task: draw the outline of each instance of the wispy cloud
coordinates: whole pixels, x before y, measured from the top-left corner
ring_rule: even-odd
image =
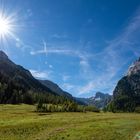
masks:
[[[30,69],[31,74],[36,78],[39,79],[50,79],[51,75],[52,72],[50,71],[41,71]]]
[[[62,78],[63,81],[65,82],[71,78],[71,76],[69,75],[63,75]]]
[[[78,74],[79,77],[85,79],[85,85],[75,85],[68,83],[63,84],[64,89],[73,90],[78,93],[80,95],[89,93],[100,90],[105,91],[112,93],[113,90],[117,81],[121,78],[121,76],[116,78],[116,76],[120,71],[123,67],[125,65],[133,59],[131,58],[138,57],[140,54],[140,42],[138,36],[139,34],[140,36],[140,9],[138,9],[129,22],[119,34],[115,38],[110,41],[107,42],[106,45],[105,49],[98,53],[90,54],[91,53],[85,51],[79,47],[78,51],[71,48],[73,47],[52,47],[47,46],[46,42],[43,42],[42,48],[44,49],[39,50],[30,52],[31,55],[44,54],[49,55],[47,54],[51,54],[66,55],[72,57],[77,57],[79,58],[79,62],[80,74]],[[68,77],[63,77],[63,81],[66,82],[68,79]],[[96,69],[93,68],[96,67]],[[128,54],[130,55],[125,55]]]
[[[94,77],[92,81],[91,79],[85,86],[81,86],[78,88],[79,94],[79,95],[92,92],[96,89],[96,90],[100,90],[100,89],[104,90],[106,88],[110,89],[110,92],[112,92],[118,79],[113,79],[113,77],[115,77],[121,68],[134,57],[138,57],[140,54],[140,46],[139,48],[140,42],[137,37],[138,33],[140,36],[140,9],[138,9],[135,14],[132,18],[128,24],[120,34],[114,39],[110,41],[108,46],[101,52],[95,55],[98,59],[102,59],[100,61],[99,67],[102,66],[102,72],[97,77],[96,75],[93,71],[89,71],[89,73],[91,72],[95,75],[92,76]],[[83,61],[83,63],[82,63],[85,68],[85,69],[89,70],[89,66],[88,63]],[[127,53],[131,53],[132,54],[130,58],[129,55],[126,59],[126,55]]]
[[[33,15],[33,13],[31,9],[27,9],[27,11],[28,17],[34,16]]]
[[[64,83],[62,86],[63,89],[69,91],[69,90],[73,90],[75,87],[76,86],[69,83]]]
[[[64,55],[76,56],[80,58],[83,58],[83,54],[79,51],[68,48],[56,47],[48,47],[46,42],[44,40],[43,42],[43,46],[42,44],[43,49],[39,50],[33,51],[30,52],[31,55],[43,54],[47,54],[45,55],[49,54],[53,54]]]
[[[31,51],[30,53],[31,55],[46,54],[46,55],[51,54],[66,55],[73,57],[78,57],[80,61],[79,64],[84,68],[85,66],[88,67],[88,58],[92,56],[92,55],[81,50],[75,50],[68,47],[65,48],[61,47],[48,47],[46,42],[44,40],[43,42],[43,49],[35,51]]]
[[[52,69],[54,67],[52,65],[48,65],[50,66],[48,67]]]
[[[90,82],[85,85],[86,86],[80,87],[79,87],[78,91],[78,95],[84,94],[87,93],[93,92],[96,87],[95,86],[95,81],[90,81]]]
[[[53,38],[60,39],[64,39],[69,37],[65,34],[58,34],[56,33],[51,36]]]
[[[139,42],[140,43],[138,39],[138,35],[140,34],[140,7],[133,16],[126,27],[124,29],[122,32],[123,33],[120,33],[118,37],[117,37],[111,41],[110,41],[109,45],[106,49],[106,51],[113,50],[118,52],[116,53],[128,51],[132,51],[134,54],[135,56],[135,51],[137,50],[138,52],[139,48],[140,47],[135,46],[134,48],[134,45]]]

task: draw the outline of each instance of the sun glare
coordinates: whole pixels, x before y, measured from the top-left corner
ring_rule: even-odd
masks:
[[[1,17],[0,18],[0,36],[4,36],[10,33],[11,29],[10,21],[8,19]]]
[[[5,39],[7,36],[12,35],[13,28],[13,24],[11,19],[10,18],[5,16],[1,14],[0,15],[0,37],[1,39]]]
[[[4,10],[0,10],[0,50],[5,50],[10,46],[9,43],[10,43],[14,40],[17,41],[16,31],[17,27],[17,22],[16,18],[17,20],[17,16],[16,12],[12,13],[7,12],[9,11]]]

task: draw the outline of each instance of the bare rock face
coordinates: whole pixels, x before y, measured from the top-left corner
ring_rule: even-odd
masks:
[[[107,106],[110,101],[111,101],[112,97],[112,95],[106,94],[101,92],[97,92],[95,95],[95,96],[88,98],[76,98],[76,100],[78,100],[82,102],[83,104],[88,105],[92,105],[96,107],[101,109]]]
[[[132,64],[129,68],[127,74],[129,76],[139,73],[140,73],[140,58]]]
[[[89,98],[89,105],[93,105],[97,107],[97,108],[101,108],[102,109],[103,108],[111,101],[112,97],[111,95],[100,92],[97,92],[94,97]]]
[[[113,103],[116,109],[118,110],[127,111],[131,112],[135,110],[136,107],[140,106],[140,58],[134,62],[129,68],[126,76],[125,76],[121,79],[119,81],[113,93]]]

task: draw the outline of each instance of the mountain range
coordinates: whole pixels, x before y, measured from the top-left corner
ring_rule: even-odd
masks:
[[[107,97],[111,97],[109,95],[105,95],[102,93],[97,93],[94,99],[92,96],[91,98],[78,98],[74,97],[69,93],[63,90],[55,83],[51,81],[47,80],[39,80],[34,78],[30,72],[26,69],[19,65],[17,65],[9,59],[7,55],[2,51],[0,51],[0,98],[0,103],[32,103],[37,101],[41,98],[45,99],[48,102],[55,102],[56,100],[60,100],[62,101],[66,99],[75,101],[76,102],[79,104],[84,105],[95,105],[95,106],[100,108],[106,105],[105,101]],[[100,101],[99,99],[100,97]]]
[[[69,93],[63,90],[55,83],[49,80],[39,80],[40,82],[41,83],[48,88],[52,90],[50,91],[52,91],[57,94],[61,96],[62,96],[73,99],[73,96]]]
[[[97,92],[95,95],[95,96],[88,98],[76,98],[76,100],[81,102],[87,105],[91,105],[96,106],[96,107],[101,109],[108,105],[109,102],[111,101],[112,97],[111,95],[102,93],[103,92]]]
[[[65,102],[67,100],[77,102],[78,104],[87,105],[93,105],[99,108],[103,108],[106,106],[109,108],[121,111],[127,111],[132,112],[134,111],[136,107],[140,106],[140,58],[133,63],[129,68],[127,74],[119,80],[113,92],[113,96],[99,92],[96,93],[95,96],[88,98],[78,98],[74,97],[69,93],[60,88],[59,86],[51,81],[47,80],[39,80],[33,77],[31,73],[26,69],[19,65],[17,65],[9,59],[7,55],[2,51],[0,51],[0,102],[1,104],[10,103],[15,104],[19,103],[23,103],[32,104],[37,102],[40,100],[47,103],[52,103],[56,104]]]
[[[69,93],[65,91],[64,91],[55,83],[51,81],[47,80],[39,80],[41,83],[50,89],[54,92],[58,94],[59,95],[72,99],[79,104],[83,105],[87,105],[96,106],[98,108],[103,108],[111,101],[112,97],[111,95],[102,93],[101,92],[97,92],[95,95],[95,96],[88,98],[80,98],[74,97]]]

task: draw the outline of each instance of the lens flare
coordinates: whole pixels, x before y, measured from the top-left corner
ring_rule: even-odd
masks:
[[[9,33],[11,29],[10,21],[7,21],[9,20],[2,18],[4,17],[0,17],[0,36],[3,36]]]
[[[14,20],[13,16],[9,15],[11,16],[7,16],[2,12],[0,12],[0,40],[2,41],[3,40],[4,41],[9,38],[9,36],[13,37],[14,27]]]

